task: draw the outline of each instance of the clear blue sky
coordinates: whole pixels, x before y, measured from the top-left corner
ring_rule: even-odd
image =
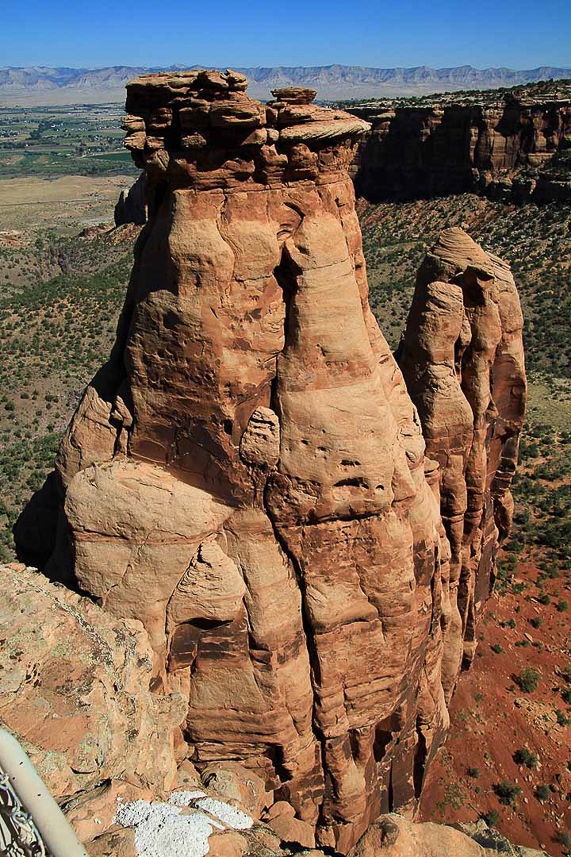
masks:
[[[342,0],[203,0],[92,0],[2,0],[0,7],[0,65],[22,66],[41,65],[84,67],[119,65],[165,66],[175,63],[227,66],[320,65],[335,63],[381,67],[425,65],[437,67],[469,64],[480,68],[503,65],[518,69],[547,65],[571,66],[571,0],[462,0]]]

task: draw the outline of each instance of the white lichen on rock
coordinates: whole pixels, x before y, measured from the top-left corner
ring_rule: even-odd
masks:
[[[252,827],[254,821],[249,816],[229,804],[208,797],[200,790],[189,791],[179,790],[170,795],[168,803],[139,800],[119,805],[114,820],[115,824],[135,829],[135,845],[138,857],[204,857],[209,851],[209,837],[217,830],[235,829],[242,830]]]

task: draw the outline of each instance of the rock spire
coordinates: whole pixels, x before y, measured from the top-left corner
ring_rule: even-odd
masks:
[[[66,578],[117,618],[141,620],[154,650],[153,691],[182,692],[188,706],[181,728],[187,755],[199,768],[215,760],[237,759],[257,772],[279,799],[290,801],[310,840],[346,853],[382,811],[414,809],[428,764],[449,726],[444,692],[460,665],[455,654],[442,682],[443,636],[450,624],[450,549],[440,514],[438,462],[426,457],[420,421],[394,358],[369,308],[365,267],[348,166],[367,123],[344,112],[312,104],[313,90],[278,90],[268,106],[247,97],[245,77],[234,72],[192,71],[141,76],[128,85],[126,145],[146,174],[149,217],[136,246],[134,267],[111,358],[87,389],[61,446],[55,474],[33,508],[57,509],[57,539],[22,516],[18,537],[23,548],[48,555],[46,573]],[[481,442],[495,414],[473,412]],[[506,447],[496,443],[488,461],[489,480]],[[475,365],[491,360],[486,342],[473,352]],[[459,625],[453,643],[463,642]]]
[[[448,228],[428,252],[418,272],[416,288],[406,328],[397,356],[410,394],[420,416],[428,454],[440,464],[441,515],[451,549],[450,576],[443,605],[444,652],[443,682],[448,699],[454,689],[461,662],[471,663],[476,647],[475,623],[491,591],[495,576],[495,555],[511,526],[514,503],[509,489],[515,471],[526,402],[526,381],[522,338],[523,320],[518,294],[508,265],[492,254],[484,252],[461,228]]]

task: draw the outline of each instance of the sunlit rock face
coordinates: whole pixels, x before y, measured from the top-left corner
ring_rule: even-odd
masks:
[[[154,650],[154,691],[182,692],[189,705],[182,728],[189,756],[199,768],[214,760],[238,759],[261,775],[277,799],[287,799],[316,834],[316,843],[347,852],[382,810],[413,810],[430,760],[449,724],[442,679],[443,631],[450,623],[441,608],[450,601],[450,549],[440,514],[438,463],[426,458],[420,420],[392,354],[370,310],[360,232],[348,166],[367,122],[312,104],[313,91],[284,90],[267,106],[247,97],[245,77],[232,72],[194,71],[141,76],[128,86],[126,144],[146,174],[149,217],[136,246],[135,263],[112,355],[88,388],[63,441],[53,478],[18,526],[21,549],[50,555],[45,571],[77,585],[116,617],[141,620]],[[57,508],[57,526],[38,528],[28,519],[39,506]]]
[[[517,290],[508,265],[479,246],[460,228],[447,228],[427,254],[418,272],[416,288],[405,333],[397,356],[411,396],[419,412],[428,454],[440,463],[442,520],[451,546],[450,575],[443,611],[444,647],[443,682],[448,699],[454,689],[462,659],[467,666],[473,659],[476,646],[476,623],[493,585],[496,552],[512,525],[513,503],[510,487],[517,463],[519,437],[523,424],[526,401],[526,383],[522,337],[523,319]]]

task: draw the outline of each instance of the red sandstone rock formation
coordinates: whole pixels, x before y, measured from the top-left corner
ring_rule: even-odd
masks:
[[[571,140],[571,87],[562,80],[550,84],[539,84],[517,88],[510,92],[471,93],[463,98],[459,95],[435,96],[430,104],[411,104],[387,101],[381,104],[353,108],[351,112],[371,122],[372,129],[358,155],[357,189],[359,194],[372,201],[383,199],[404,199],[470,191],[482,191],[494,197],[539,202],[571,198],[571,176],[568,152]]]
[[[473,657],[476,645],[475,624],[493,585],[496,550],[511,526],[513,503],[509,488],[517,464],[518,442],[525,412],[526,390],[522,336],[523,320],[518,295],[509,267],[498,258],[482,250],[462,229],[445,229],[436,245],[428,252],[418,274],[415,294],[398,358],[410,395],[418,410],[429,455],[441,464],[441,514],[451,548],[450,577],[444,586],[443,623],[445,632],[443,682],[448,698],[453,691],[462,657],[469,663]]]
[[[131,798],[153,794],[160,796],[176,785],[177,770],[172,735],[185,711],[184,699],[178,694],[159,696],[148,691],[152,676],[153,654],[141,623],[116,619],[64,587],[54,587],[44,576],[17,566],[1,566],[0,573],[3,594],[0,624],[3,658],[0,673],[0,712],[3,726],[11,731],[20,741],[55,798],[65,803],[97,791],[109,806],[112,819],[118,794]]]
[[[460,824],[454,827],[442,824],[430,823],[414,824],[398,815],[393,814],[384,816],[371,826],[355,848],[352,857],[414,857],[489,857],[502,853],[510,854],[514,857],[547,857],[546,852],[512,844],[482,820],[475,823]]]
[[[61,446],[55,474],[18,530],[20,544],[36,552],[49,548],[48,573],[73,581],[116,617],[141,620],[149,634],[155,657],[153,689],[183,692],[189,706],[182,727],[189,757],[201,768],[215,760],[238,759],[261,775],[277,798],[290,802],[303,829],[320,844],[347,852],[381,811],[414,808],[427,766],[449,724],[442,683],[442,593],[448,599],[449,549],[439,513],[438,465],[425,457],[420,422],[392,354],[369,309],[361,239],[347,167],[366,124],[353,116],[311,104],[312,92],[279,91],[268,107],[248,98],[245,79],[237,73],[191,72],[142,76],[128,85],[126,144],[147,174],[149,220],[137,243],[134,268],[111,359],[89,386]],[[55,497],[59,515],[55,548],[32,510],[52,506]]]

